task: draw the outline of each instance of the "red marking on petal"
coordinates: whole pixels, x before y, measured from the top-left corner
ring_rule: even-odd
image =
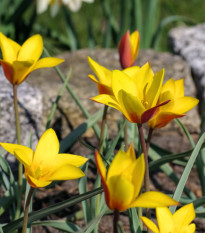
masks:
[[[0,61],[1,64],[4,71],[4,74],[5,76],[11,84],[14,84],[16,83],[13,83],[13,79],[14,73],[13,67],[7,63],[3,61]]]
[[[98,88],[99,94],[104,94],[113,95],[113,92],[111,88],[106,86],[99,83],[97,84]]]
[[[106,181],[101,172],[98,162],[97,155],[98,151],[96,149],[95,152],[95,159],[97,167],[97,169],[101,177],[103,187],[105,195],[105,200],[107,204],[107,205],[110,209],[109,200],[110,200],[109,196],[109,192],[108,187],[106,183]]]
[[[157,112],[159,107],[160,107],[168,103],[169,102],[171,101],[169,100],[168,100],[164,102],[158,105],[157,105],[154,107],[150,109],[149,109],[142,114],[141,119],[141,123],[144,123],[150,120]]]
[[[132,58],[132,50],[130,40],[130,34],[128,30],[123,36],[119,44],[118,51],[119,51],[120,61],[121,67],[124,69],[130,67],[134,64],[134,62]]]

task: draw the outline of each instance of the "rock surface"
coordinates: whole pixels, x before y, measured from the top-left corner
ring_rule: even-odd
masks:
[[[205,96],[205,24],[200,24],[195,26],[189,27],[180,27],[172,29],[169,34],[170,43],[171,47],[174,52],[174,53],[178,54],[183,57],[186,62],[190,65],[192,73],[196,83],[199,97],[201,98]]]
[[[18,87],[18,96],[19,116],[20,120],[21,134],[22,144],[28,146],[30,138],[31,133],[33,134],[32,139],[32,143],[34,148],[39,138],[39,133],[42,132],[42,123],[41,125],[43,114],[43,107],[42,96],[41,91],[25,82]],[[0,81],[1,85],[0,92],[0,142],[16,143],[16,129],[14,113],[13,102],[13,93],[12,86],[9,82],[4,76],[3,71],[0,66]],[[9,160],[14,161],[14,156],[9,156]]]
[[[65,76],[72,67],[72,74],[69,82],[72,89],[78,96],[87,110],[92,114],[104,106],[100,104],[90,101],[89,98],[98,94],[95,83],[88,78],[88,74],[92,73],[92,71],[88,64],[87,57],[89,56],[104,66],[109,69],[120,69],[118,58],[118,54],[116,50],[103,50],[105,49],[93,50],[84,49],[72,53],[68,51],[60,56],[66,60],[59,66]],[[170,78],[179,79],[184,78],[185,86],[185,95],[194,96],[196,93],[195,86],[191,78],[189,66],[178,56],[172,55],[168,53],[158,53],[151,50],[147,50],[143,51],[140,51],[137,61],[137,65],[142,65],[149,61],[155,73],[156,72],[165,67],[165,80]],[[52,103],[55,99],[62,85],[59,77],[53,69],[42,69],[34,72],[27,80],[28,83],[37,88],[42,92],[44,100],[43,111],[43,124],[45,125]],[[59,137],[62,138],[66,136],[72,129],[76,127],[85,120],[85,118],[67,91],[65,91],[59,103],[53,123],[54,127],[58,122],[59,132]],[[182,133],[177,124],[173,122],[163,129],[157,130],[155,134],[156,136],[155,140],[170,149],[171,147],[178,151],[183,149],[182,142],[187,148],[186,139],[182,137]],[[186,117],[181,118],[182,122],[186,125],[192,134],[197,134],[199,131],[199,126],[200,122],[196,106],[194,109],[189,112]],[[122,115],[116,110],[112,109],[108,117],[109,127],[110,132],[112,135],[116,133],[117,121]],[[91,129],[85,135],[92,138],[93,134]],[[162,131],[165,136],[163,144],[161,139]]]

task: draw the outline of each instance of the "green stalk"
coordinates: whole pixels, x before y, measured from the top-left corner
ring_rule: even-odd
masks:
[[[147,154],[148,156],[148,153],[151,141],[152,135],[154,128],[153,130],[150,126],[149,131],[149,133],[148,134],[146,146]]]
[[[23,182],[22,178],[23,168],[22,164],[19,161],[18,166],[18,189],[17,202],[17,206],[15,216],[14,218],[15,220],[19,218],[20,216],[21,208],[21,204],[22,188]],[[13,91],[14,109],[15,115],[16,127],[17,143],[20,144],[21,144],[21,139],[20,124],[18,110],[18,104],[17,89],[17,85],[13,85]]]
[[[23,225],[22,233],[26,233],[27,229],[28,217],[29,207],[32,196],[35,189],[32,187],[31,186],[27,197],[27,198],[25,206],[24,214]]]
[[[138,124],[138,128],[140,140],[141,147],[142,149],[143,154],[144,152],[145,166],[145,192],[146,192],[150,190],[149,187],[149,170],[148,157],[146,145],[144,135],[142,124]]]
[[[129,150],[128,149],[128,126],[127,122],[128,123],[125,117],[124,116],[124,121],[126,121],[126,122],[124,129],[124,137],[125,151]]]
[[[103,148],[104,136],[105,131],[106,119],[108,107],[106,104],[104,107],[103,118],[102,116],[101,131],[100,137],[99,148],[99,152],[102,156],[103,152]]]

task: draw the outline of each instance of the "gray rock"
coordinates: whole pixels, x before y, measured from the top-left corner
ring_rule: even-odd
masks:
[[[42,122],[41,124],[43,114],[42,109],[43,111],[42,95],[40,91],[36,88],[32,86],[25,82],[18,86],[18,101],[19,113],[21,132],[22,145],[28,146],[30,137],[32,132],[32,144],[35,149],[39,136],[42,131]],[[13,102],[13,93],[12,86],[9,82],[5,77],[2,69],[0,66],[0,81],[1,85],[0,92],[0,142],[16,143],[16,129],[14,113]],[[10,155],[9,160],[14,161],[14,157]]]
[[[172,29],[169,33],[169,36],[171,47],[174,52],[174,53],[178,54],[183,57],[186,62],[190,65],[191,69],[196,85],[197,85],[198,95],[201,98],[205,96],[205,41],[205,24],[200,24],[195,26],[189,27],[180,27]]]
[[[88,76],[92,71],[88,64],[87,56],[89,56],[101,64],[109,69],[120,69],[118,58],[118,54],[116,50],[108,50],[102,49],[92,50],[85,49],[74,52],[66,52],[60,56],[66,60],[59,66],[65,76],[68,73],[69,67],[72,67],[72,75],[69,82],[72,89],[78,96],[85,108],[92,114],[104,106],[103,105],[90,101],[89,98],[98,94],[96,84],[91,81]],[[170,78],[179,79],[184,78],[185,86],[185,94],[191,96],[195,96],[196,93],[195,86],[191,78],[189,66],[178,56],[167,53],[160,53],[150,50],[143,51],[140,51],[137,61],[137,65],[142,65],[148,61],[150,62],[152,67],[155,72],[165,67],[165,80]],[[62,83],[53,69],[42,69],[34,72],[31,75],[26,81],[32,85],[40,89],[43,94],[44,103],[43,108],[43,124],[45,125],[52,103],[55,99],[62,85]],[[66,90],[61,99],[52,124],[56,125],[56,122],[60,122],[59,134],[59,138],[65,137],[72,129],[77,127],[81,123],[85,121],[85,118]],[[182,151],[185,147],[187,148],[189,144],[181,131],[174,121],[165,128],[156,131],[156,136],[154,139],[160,142],[158,143],[170,150],[171,146],[174,151]],[[188,112],[186,117],[180,118],[185,125],[193,135],[198,135],[200,121],[196,106],[195,108]],[[116,135],[117,125],[117,121],[122,115],[116,110],[112,108],[108,116],[109,131],[112,135]],[[86,137],[93,137],[93,131],[89,129],[86,133]],[[162,143],[162,135],[165,135]]]

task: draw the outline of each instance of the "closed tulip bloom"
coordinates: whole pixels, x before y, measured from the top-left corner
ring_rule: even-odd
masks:
[[[25,176],[29,185],[35,188],[38,187],[43,187],[48,185],[54,180],[65,180],[76,179],[84,176],[84,174],[79,167],[85,163],[87,159],[81,156],[69,154],[59,154],[59,142],[54,130],[48,129],[42,136],[39,141],[36,148],[35,152],[31,149],[25,146],[15,144],[5,143],[0,143],[1,146],[10,153],[14,155],[24,166],[25,170]]]
[[[185,96],[184,95],[184,81],[183,79],[177,80],[169,79],[163,86],[160,94],[159,99],[157,104],[160,104],[167,100],[170,100],[170,102],[158,108],[153,118],[148,121],[149,126],[152,128],[159,128],[163,127],[169,123],[171,121],[176,118],[183,117],[187,111],[188,111],[193,108],[198,104],[199,100],[193,97]]]
[[[35,70],[40,68],[51,67],[55,66],[63,62],[63,59],[50,57],[39,59],[43,51],[43,41],[41,36],[37,34],[31,37],[24,42],[22,46],[12,40],[8,38],[0,32],[0,46],[2,54],[3,59],[0,59],[0,62],[3,68],[5,76],[9,81],[12,85],[17,85],[23,82],[28,76],[31,72]]]
[[[140,38],[139,33],[136,29],[130,36],[130,32],[128,31],[124,34],[119,44],[118,50],[119,50],[120,61],[121,67],[124,69],[133,66],[134,63],[137,57],[139,50],[139,46]]]
[[[157,233],[194,233],[195,231],[195,225],[194,223],[190,224],[193,220],[195,217],[195,213],[194,208],[192,203],[191,203],[184,206],[178,210],[172,215],[171,211],[166,207],[162,207],[156,208],[156,213],[158,225],[158,227],[149,219],[145,217],[141,217],[141,218],[144,223],[152,232]]]
[[[101,177],[104,190],[105,194],[105,199],[108,207],[112,210],[124,211],[125,210],[134,207],[138,207],[153,208],[163,206],[177,205],[178,203],[168,196],[159,192],[154,191],[146,192],[140,195],[139,196],[144,176],[145,170],[145,165],[143,153],[139,158],[136,159],[134,148],[132,143],[127,151],[127,152],[120,150],[115,156],[107,172],[101,157],[99,153],[96,150],[95,157],[98,171]]]
[[[159,104],[157,103],[161,90],[164,74],[164,69],[160,70],[158,73],[154,74],[148,62],[141,68],[135,66],[124,70],[123,71],[115,70],[112,72],[111,87],[113,94],[102,94],[90,99],[92,100],[115,108],[124,114],[128,121],[135,123],[144,123],[151,119],[154,115],[157,109],[162,105],[163,105],[170,101],[166,99],[166,101]]]

